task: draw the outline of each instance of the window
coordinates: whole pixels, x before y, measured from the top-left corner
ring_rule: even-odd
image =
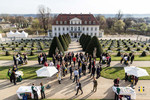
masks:
[[[84,28],[83,26],[83,30],[84,32]]]
[[[78,27],[78,31],[80,31],[80,27]]]
[[[57,33],[55,33],[55,36],[57,36]]]
[[[93,24],[95,24],[95,21],[93,21]]]
[[[67,24],[67,21],[65,21],[64,24]]]
[[[88,28],[87,26],[87,30],[88,32]]]
[[[60,27],[58,29],[60,32]]]
[[[71,27],[72,32],[73,31],[73,27]]]
[[[91,33],[91,37],[93,34],[94,33]]]
[[[65,30],[64,26],[63,28],[63,32]]]
[[[89,24],[91,24],[91,21],[89,21]]]
[[[56,24],[58,24],[58,21],[56,21]]]
[[[54,30],[56,31],[56,26]]]
[[[85,24],[87,24],[87,21],[85,21]]]
[[[91,31],[93,31],[93,27],[91,27]]]
[[[96,37],[96,32],[95,35]]]
[[[60,21],[60,25],[61,24],[64,22]]]
[[[95,31],[97,31],[97,27],[95,27]]]
[[[67,28],[67,32],[69,30],[68,26]]]

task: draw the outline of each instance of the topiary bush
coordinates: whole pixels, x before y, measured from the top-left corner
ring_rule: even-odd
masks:
[[[30,55],[30,56],[34,56],[34,54],[31,50]]]
[[[21,47],[21,51],[25,50],[24,47]]]
[[[141,55],[142,56],[147,56],[146,51],[143,51]]]
[[[137,51],[140,51],[140,48],[138,46]]]
[[[56,53],[55,52],[56,48],[58,48],[58,50],[64,54],[64,50],[58,38],[59,37],[54,37],[51,44],[49,51],[49,57],[50,57],[54,56],[52,55]]]
[[[63,37],[61,36],[63,35],[59,35],[59,40],[65,52],[66,50],[67,52],[67,45]]]
[[[5,56],[10,56],[10,54],[7,50],[5,53]]]
[[[145,49],[148,51],[150,51],[150,48],[148,47]]]
[[[121,52],[119,50],[116,56],[121,56]]]
[[[86,49],[86,53],[93,55],[94,48],[96,48],[97,49],[96,54],[97,57],[101,57],[100,56],[103,52],[103,50],[99,41],[97,37],[95,36],[93,36]]]
[[[130,47],[128,47],[126,51],[131,51]]]

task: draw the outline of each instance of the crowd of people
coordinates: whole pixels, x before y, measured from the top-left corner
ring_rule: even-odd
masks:
[[[96,65],[96,59],[92,57],[92,55],[85,54],[81,53],[78,53],[74,54],[74,52],[69,52],[64,55],[64,56],[60,54],[56,53],[57,54],[53,55],[53,64],[57,67],[58,71],[57,75],[58,83],[61,84],[62,82],[63,77],[67,76],[65,75],[69,73],[70,73],[70,78],[69,76],[70,80],[71,80],[77,84],[76,88],[77,92],[76,95],[77,95],[79,90],[80,90],[82,95],[83,93],[83,91],[81,86],[80,79],[81,77],[86,75],[88,74],[93,78],[93,82],[94,86],[93,87],[93,91],[96,91],[97,89],[97,84],[98,84],[96,79],[98,79],[99,78],[101,74],[100,74],[102,70],[102,61],[101,59],[98,65]],[[111,58],[107,53],[106,57],[107,55],[108,63],[111,59]]]
[[[132,64],[134,60],[134,54],[132,53],[128,53],[130,54],[124,53],[126,54],[121,54],[121,58],[120,62],[122,65],[123,60],[125,65],[129,65],[129,60],[131,65]]]
[[[13,55],[14,66],[15,65],[17,67],[19,65],[27,64],[28,63],[28,59],[27,54],[23,53],[25,54],[18,53],[17,55]]]

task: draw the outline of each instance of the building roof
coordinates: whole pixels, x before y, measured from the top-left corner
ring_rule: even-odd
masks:
[[[98,21],[96,19],[93,15],[94,14],[59,14],[54,21],[52,25],[71,25],[70,22],[70,20],[74,18],[78,18],[78,19],[82,20],[82,24],[79,25],[98,25],[99,25]],[[60,23],[62,20],[62,24]],[[87,23],[85,24],[85,20]],[[74,25],[75,25],[75,24],[71,24]],[[78,25],[80,24],[77,24]]]

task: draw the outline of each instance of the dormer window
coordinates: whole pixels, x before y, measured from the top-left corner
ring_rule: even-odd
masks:
[[[87,21],[85,21],[85,24],[87,24]]]

